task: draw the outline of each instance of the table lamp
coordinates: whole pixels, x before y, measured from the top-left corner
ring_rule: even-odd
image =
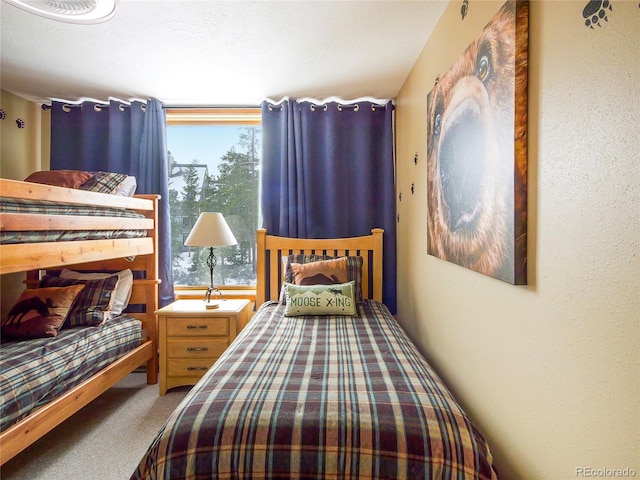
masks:
[[[214,248],[218,247],[234,245],[238,243],[221,213],[217,212],[203,212],[200,215],[185,242],[185,246],[204,247],[209,247],[209,255],[206,262],[210,270],[210,283],[205,296],[206,308],[215,308],[219,307],[219,302],[212,302],[211,297],[212,293],[220,291],[213,286],[213,271],[217,263],[217,259],[214,253]]]

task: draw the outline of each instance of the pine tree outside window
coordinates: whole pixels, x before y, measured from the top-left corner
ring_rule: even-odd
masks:
[[[184,242],[201,212],[222,212],[239,245],[215,249],[218,262],[214,271],[214,284],[220,286],[254,286],[256,282],[256,247],[255,232],[258,227],[259,211],[259,177],[261,137],[261,117],[259,108],[234,108],[206,109],[167,109],[167,145],[169,152],[169,189],[172,226],[172,266],[175,286],[206,286],[209,282],[209,270],[205,262],[208,250],[203,248],[185,247]]]

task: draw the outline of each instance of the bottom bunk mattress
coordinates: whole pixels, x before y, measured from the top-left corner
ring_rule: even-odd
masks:
[[[141,321],[123,315],[106,321],[96,327],[75,327],[61,330],[56,337],[27,340],[2,342],[0,349],[0,407],[1,431],[28,415],[32,411],[58,397],[68,390],[84,381],[109,364],[140,345],[141,333]]]
[[[132,477],[136,479],[337,479],[497,478],[488,445],[383,304],[367,300],[358,307],[358,317],[336,316],[283,316],[285,306],[275,303],[264,304],[230,347],[177,407],[152,443]]]

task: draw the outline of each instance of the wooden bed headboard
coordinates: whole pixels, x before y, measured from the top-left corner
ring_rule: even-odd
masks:
[[[373,299],[382,302],[383,229],[376,228],[371,230],[371,235],[356,237],[328,239],[303,239],[282,237],[267,235],[266,229],[257,229],[257,277],[256,306],[262,305],[266,300],[278,300],[284,274],[282,267],[282,257],[292,254],[308,254],[325,255],[334,257],[347,256],[363,256],[362,279],[363,297]]]

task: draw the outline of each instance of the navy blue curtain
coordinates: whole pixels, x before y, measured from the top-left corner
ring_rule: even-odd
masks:
[[[277,105],[266,102],[262,104],[263,159],[262,163],[261,190],[262,225],[270,234],[302,238],[332,238],[367,235],[372,228],[384,228],[384,245],[383,300],[392,312],[396,312],[396,235],[395,174],[393,152],[393,106],[391,102],[381,106],[367,101],[346,105],[335,102],[319,105],[309,102],[288,99]]]
[[[102,171],[123,173],[137,177],[137,194],[161,194],[159,205],[159,275],[162,281],[159,288],[159,302],[161,307],[174,301],[173,278],[171,264],[171,226],[169,209],[167,149],[166,140],[166,121],[163,106],[158,100],[152,99],[145,103],[133,101],[130,105],[113,100],[107,105],[90,102],[74,105],[57,102],[52,102],[51,119],[51,169],[73,169],[89,171]]]

